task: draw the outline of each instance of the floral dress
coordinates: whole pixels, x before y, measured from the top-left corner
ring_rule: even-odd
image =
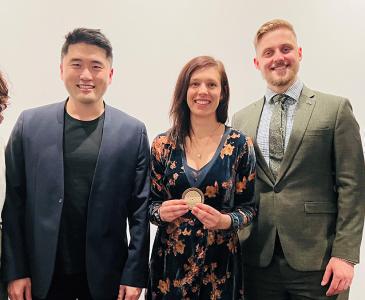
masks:
[[[151,222],[158,226],[150,262],[150,278],[146,298],[153,299],[175,300],[180,299],[235,299],[243,299],[241,254],[237,230],[251,223],[256,213],[253,195],[254,191],[255,165],[255,158],[252,141],[239,131],[227,127],[221,143],[212,159],[205,167],[198,180],[193,180],[187,171],[187,165],[183,147],[170,140],[166,134],[161,134],[155,138],[152,145],[151,168],[151,193],[149,203],[149,217]],[[164,200],[181,199],[183,192],[193,186],[200,189],[204,195],[204,203],[213,207],[223,213],[227,213],[231,217],[232,223],[231,228],[226,230],[207,230],[202,224],[190,211],[181,217],[170,223],[164,222],[160,219],[158,210]]]

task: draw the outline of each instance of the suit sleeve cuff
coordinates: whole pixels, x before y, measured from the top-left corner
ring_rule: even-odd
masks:
[[[358,263],[355,262],[344,258],[333,256],[336,258],[343,261],[348,263],[354,266]]]

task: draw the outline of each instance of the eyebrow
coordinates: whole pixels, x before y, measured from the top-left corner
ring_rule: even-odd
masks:
[[[287,47],[294,48],[294,45],[293,45],[289,43],[285,43],[280,45],[279,44],[279,48],[283,47]],[[264,49],[263,48],[262,53],[263,53],[268,50],[271,50],[275,48],[276,47],[268,47]]]
[[[294,48],[294,45],[293,45],[289,43],[286,43],[281,45],[283,47],[287,47]]]
[[[82,59],[76,58],[72,58],[70,61],[71,63],[74,62],[82,62]],[[101,61],[97,60],[92,60],[91,63],[94,64],[104,65]]]
[[[262,49],[261,53],[262,52],[263,53],[269,50],[272,50],[274,48],[272,47],[269,47]]]

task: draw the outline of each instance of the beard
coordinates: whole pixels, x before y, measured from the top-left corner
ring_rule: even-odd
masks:
[[[269,83],[270,85],[278,87],[288,86],[289,84],[294,82],[299,69],[299,66],[285,62],[286,61],[281,61],[271,66],[274,68],[283,67],[287,68],[285,69],[285,74],[280,74],[280,70],[277,74],[275,70],[270,74],[268,75],[266,79]]]
[[[278,87],[288,86],[289,84],[294,82],[296,77],[297,71],[299,70],[295,70],[290,68],[291,69],[286,69],[286,74],[282,76],[278,75],[280,74],[275,74],[275,71],[266,78],[270,85]]]
[[[292,75],[291,77],[275,79],[270,79],[269,81],[270,85],[279,87],[286,86],[295,78]]]

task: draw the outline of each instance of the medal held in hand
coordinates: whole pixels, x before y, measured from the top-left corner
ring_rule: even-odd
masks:
[[[189,188],[185,190],[182,196],[183,199],[186,200],[188,205],[189,209],[191,209],[198,203],[203,203],[204,201],[204,195],[200,189],[192,187],[194,188]]]

